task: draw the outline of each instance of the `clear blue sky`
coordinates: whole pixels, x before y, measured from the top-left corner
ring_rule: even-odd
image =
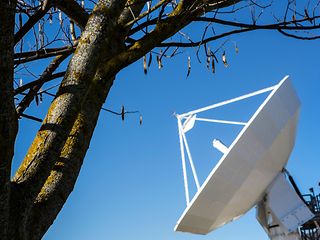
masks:
[[[106,239],[155,240],[200,240],[267,239],[266,235],[255,219],[255,211],[250,211],[238,220],[204,236],[173,232],[173,227],[185,208],[185,204],[177,128],[176,120],[172,112],[180,113],[276,84],[286,75],[290,76],[302,104],[296,144],[289,161],[288,169],[296,179],[298,185],[304,193],[313,185],[318,192],[317,184],[320,179],[318,175],[320,150],[319,143],[320,123],[319,93],[320,85],[319,58],[320,54],[319,41],[300,41],[284,37],[275,32],[258,31],[234,36],[228,39],[236,42],[240,53],[235,53],[233,41],[224,45],[230,67],[226,68],[222,64],[220,51],[216,73],[213,74],[206,69],[205,62],[198,63],[195,57],[195,49],[190,49],[173,59],[163,59],[164,68],[158,71],[155,60],[147,75],[143,74],[142,60],[123,70],[118,76],[105,104],[106,108],[119,111],[122,104],[129,110],[139,110],[143,116],[143,125],[139,126],[139,117],[135,115],[128,115],[123,123],[119,117],[105,112],[101,112],[98,124],[75,188],[53,225],[45,236],[44,240],[67,239],[85,240],[89,239],[102,240]],[[21,132],[18,137],[15,158],[15,169],[25,152],[40,124],[24,120],[20,122]],[[204,172],[212,169],[204,169],[206,159],[195,159],[196,167],[202,168]],[[190,76],[186,79],[187,69],[187,58],[190,54],[192,67]],[[194,141],[190,148],[196,151],[202,147]],[[212,132],[212,139],[218,134],[223,134],[224,128]],[[211,44],[213,49],[219,46],[221,42]],[[235,116],[241,118],[238,107]],[[244,103],[242,111],[247,110]],[[41,106],[37,112],[42,114]]]

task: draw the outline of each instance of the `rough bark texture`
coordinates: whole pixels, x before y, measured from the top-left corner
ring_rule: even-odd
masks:
[[[81,29],[84,29],[89,17],[89,14],[86,12],[84,10],[76,1],[72,0],[53,0],[53,4],[57,7],[73,20]]]
[[[89,19],[85,30],[82,35],[75,53],[69,64],[66,74],[56,97],[50,107],[42,126],[30,148],[26,157],[17,172],[14,178],[15,188],[15,199],[22,199],[18,202],[20,213],[18,218],[16,212],[11,215],[17,217],[16,219],[11,219],[11,226],[15,225],[19,226],[18,231],[12,231],[13,234],[12,239],[27,239],[28,231],[26,228],[26,224],[32,204],[49,175],[51,170],[59,156],[65,142],[71,130],[75,120],[81,108],[81,105],[87,94],[90,84],[103,57],[107,52],[111,52],[111,41],[118,41],[107,36],[112,36],[116,38],[116,32],[117,20],[123,9],[126,1],[106,1],[99,1]],[[23,190],[28,188],[28,192]]]
[[[72,191],[77,178],[92,136],[99,115],[100,109],[105,100],[114,79],[104,79],[91,86],[89,94],[91,95],[84,104],[76,120],[69,137],[65,144],[58,161],[56,161],[55,165],[43,188],[36,199],[28,225],[28,229],[33,229],[29,233],[30,235],[28,239],[36,240],[41,238],[51,225]]]
[[[15,1],[1,1],[0,6],[0,74],[0,149],[0,233],[1,239],[7,239],[9,206],[10,196],[10,184],[11,164],[14,152],[14,144],[18,128],[17,121],[13,99],[14,94],[13,83],[13,55],[14,31]]]
[[[51,225],[63,206],[74,187],[87,150],[102,106],[113,83],[114,77],[106,78],[107,73],[103,71],[103,64],[101,64],[94,78],[84,103],[61,153],[60,158],[56,161],[55,165],[37,198],[33,207],[31,215],[28,224],[28,229],[32,229],[30,239],[39,239],[47,230]],[[138,4],[130,9],[125,9],[119,18],[119,29],[129,21],[133,19],[131,11],[136,15],[142,10],[144,4]],[[121,40],[118,45],[113,45],[114,52],[118,52],[122,51],[123,45],[125,38],[125,33],[129,31],[130,26],[121,33]]]

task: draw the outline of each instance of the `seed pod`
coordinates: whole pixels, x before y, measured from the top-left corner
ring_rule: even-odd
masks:
[[[215,59],[213,58],[211,63],[212,67],[212,73],[215,73]]]
[[[222,56],[222,60],[225,67],[228,67],[227,59],[226,58],[225,51],[224,51]]]
[[[311,20],[307,10],[308,9],[304,9],[305,17],[307,19],[311,22],[309,23],[312,23],[312,20]]]
[[[139,124],[142,125],[142,115],[140,115],[139,120]]]
[[[63,24],[63,22],[62,14],[61,10],[58,10],[58,16],[60,24],[61,28]]]
[[[152,60],[152,53],[150,51],[148,63],[148,67],[150,67]]]
[[[158,68],[161,69],[163,66],[161,58],[158,54],[157,57]]]
[[[207,69],[210,70],[210,67],[211,55],[209,46],[207,50],[206,65]]]
[[[121,110],[121,116],[123,122],[124,120],[125,114],[125,110],[123,104]]]
[[[76,41],[76,37],[74,23],[71,19],[70,21],[70,32],[72,41],[75,42]]]
[[[36,105],[38,106],[39,104],[39,98],[37,93],[35,96]]]
[[[191,67],[191,59],[189,55],[188,58],[188,64],[187,77],[190,75]]]
[[[21,29],[23,25],[22,16],[21,12],[19,15],[19,29]]]
[[[53,18],[52,13],[52,9],[50,9],[49,12],[49,23],[52,24],[53,20],[52,21]]]
[[[295,22],[296,20],[296,15],[294,11],[294,14],[292,16],[292,21]]]
[[[210,65],[211,57],[207,56],[206,59],[206,66],[209,71],[210,69]]]
[[[147,1],[147,11],[150,12],[151,8],[151,1]]]
[[[39,27],[38,31],[39,31],[40,47],[43,48],[44,46],[44,29],[43,29],[44,27],[43,22],[40,20],[38,24],[38,29]]]
[[[39,95],[40,99],[40,103],[42,103],[43,99],[43,94],[42,93],[43,91],[40,87]]]
[[[143,60],[143,64],[144,74],[147,74],[147,64],[146,55],[144,55]]]

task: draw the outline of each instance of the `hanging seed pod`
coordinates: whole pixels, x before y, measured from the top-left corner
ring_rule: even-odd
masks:
[[[19,12],[19,29],[21,29],[23,25],[22,16],[21,12],[20,14]]]
[[[157,61],[159,70],[160,69],[163,67],[162,58],[163,53],[161,49],[158,56],[157,54]]]
[[[40,103],[44,102],[43,101],[43,94],[42,93],[43,91],[40,87],[39,95],[40,99]]]
[[[125,118],[125,110],[123,104],[121,110],[121,116],[123,122]]]
[[[294,14],[292,16],[292,21],[295,22],[296,20],[296,13],[294,11]]]
[[[20,78],[19,82],[19,86],[20,88],[23,84],[23,82],[22,78]]]
[[[150,51],[148,63],[148,68],[149,68],[152,62],[152,53]]]
[[[62,13],[60,9],[58,11],[58,16],[60,24],[61,28],[63,24],[63,22]]]
[[[144,55],[143,60],[143,64],[144,74],[147,74],[147,62],[146,55]]]
[[[211,57],[207,56],[206,59],[206,66],[209,71],[210,69],[210,65]]]
[[[147,11],[150,12],[151,8],[151,1],[147,1]]]
[[[225,67],[228,67],[228,65],[225,52],[224,50],[222,57],[222,60]]]
[[[49,18],[49,22],[51,25],[53,21],[52,10],[51,8],[49,11],[49,16],[48,20]]]
[[[49,2],[49,0],[46,0],[42,1],[42,2],[41,6],[42,4],[42,9],[44,12]]]
[[[161,58],[158,54],[157,57],[158,68],[161,69],[163,66]]]
[[[76,41],[76,37],[74,23],[71,19],[70,22],[70,26],[69,24],[70,28],[70,33],[72,41],[75,42]]]
[[[210,70],[210,67],[211,55],[209,46],[207,50],[206,65],[207,69]]]
[[[42,20],[40,20],[38,24],[38,29],[39,27],[38,31],[39,31],[40,47],[43,48],[44,46],[44,25]]]
[[[85,1],[81,1],[81,7],[84,8],[85,8]]]
[[[37,93],[35,96],[36,105],[38,106],[39,104],[39,98]]]
[[[139,124],[142,125],[142,119],[143,121],[142,116],[143,115],[140,115],[139,120]]]
[[[215,73],[215,59],[213,58],[211,62],[212,69],[212,73]]]
[[[235,45],[235,51],[237,55],[239,51],[239,50],[237,45]]]
[[[188,58],[188,64],[187,77],[190,75],[191,67],[191,59],[189,55]]]
[[[308,19],[311,24],[312,22],[312,21],[308,13],[307,9],[304,9],[305,17],[305,19]]]

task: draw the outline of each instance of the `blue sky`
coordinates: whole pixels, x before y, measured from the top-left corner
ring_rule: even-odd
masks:
[[[320,54],[319,41],[304,41],[287,38],[273,31],[259,31],[232,36],[224,48],[229,65],[226,69],[221,62],[221,51],[218,55],[219,61],[215,75],[206,69],[205,62],[197,63],[194,49],[189,49],[172,59],[163,59],[164,68],[158,71],[155,60],[145,76],[141,60],[123,70],[118,76],[105,104],[106,108],[119,111],[123,104],[127,110],[139,110],[143,116],[143,124],[139,127],[139,115],[128,115],[123,123],[119,117],[102,111],[75,189],[51,228],[45,236],[44,240],[65,239],[93,239],[97,240],[110,239],[196,240],[235,239],[267,239],[266,235],[255,219],[255,211],[250,211],[238,220],[204,236],[173,232],[173,227],[185,208],[185,204],[177,125],[173,112],[181,113],[276,84],[286,75],[290,75],[293,84],[302,103],[296,143],[287,167],[295,178],[302,192],[307,192],[309,187],[315,186],[316,192],[319,179],[316,171],[320,166],[319,157],[320,110],[318,106],[320,85],[319,58]],[[15,169],[26,150],[40,124],[23,119],[20,123],[21,132],[18,136],[14,167]],[[250,111],[261,102],[261,98],[256,98],[246,104],[237,106],[226,114],[233,113],[236,119],[243,117],[246,111]],[[211,170],[210,153],[193,160],[204,175]],[[212,139],[218,135],[229,134],[228,129],[223,126],[212,130]],[[195,141],[189,146],[196,151],[204,146],[199,142]],[[191,74],[187,79],[187,56],[191,57]],[[47,103],[33,111],[41,115]],[[211,44],[214,49],[220,45],[221,41]],[[239,49],[239,53],[235,54],[234,41]],[[230,136],[237,130],[232,129]],[[222,111],[220,117],[225,118]]]

